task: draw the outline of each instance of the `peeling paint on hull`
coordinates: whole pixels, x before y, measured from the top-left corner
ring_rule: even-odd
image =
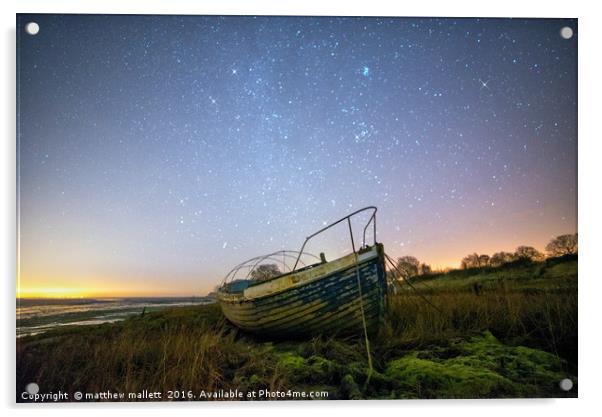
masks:
[[[363,330],[357,276],[359,270],[363,307],[368,330],[371,334],[377,331],[384,318],[386,287],[384,260],[384,250],[380,243],[357,255],[352,254],[325,264],[316,266],[310,270],[281,276],[264,283],[250,287],[243,292],[238,294],[218,293],[218,298],[223,312],[230,322],[245,331],[271,337],[305,337],[319,334],[356,333],[360,334]]]

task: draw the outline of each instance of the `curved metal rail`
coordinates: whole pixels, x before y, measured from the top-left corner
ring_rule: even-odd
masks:
[[[370,210],[372,210],[372,214],[363,229],[362,246],[360,247],[365,247],[367,229],[372,222],[373,226],[373,234],[374,244],[376,244],[376,217],[377,207],[373,206],[367,206],[356,211],[330,224],[314,233],[306,238],[299,252],[299,254],[303,253],[304,248],[309,240],[336,225],[346,220],[348,224],[353,252],[356,253],[355,245],[351,223],[351,218],[359,213]],[[292,270],[295,271],[300,259],[300,254]]]
[[[235,280],[237,274],[242,270],[247,270],[245,277],[246,279],[263,261],[271,261],[283,266],[283,273],[294,271],[285,260],[296,260],[295,267],[301,257],[305,255],[320,261],[320,258],[313,254],[307,252],[303,253],[297,251],[287,250],[281,250],[265,255],[257,256],[249,259],[237,265],[229,271],[222,281],[222,286],[227,283]],[[306,264],[301,260],[301,265],[306,266]]]

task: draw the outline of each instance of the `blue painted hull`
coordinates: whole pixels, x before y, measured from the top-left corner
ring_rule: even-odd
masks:
[[[294,274],[276,278],[256,289],[252,287],[243,294],[217,294],[225,316],[235,325],[245,331],[271,337],[305,337],[320,334],[363,334],[362,308],[368,332],[375,333],[384,319],[386,288],[384,261],[384,253],[382,245],[378,244],[361,253],[356,259],[354,254],[336,261],[314,267],[309,278],[298,277]]]

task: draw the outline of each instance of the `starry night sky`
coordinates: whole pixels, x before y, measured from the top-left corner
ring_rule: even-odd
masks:
[[[467,252],[491,253],[525,244],[542,249],[552,236],[577,231],[577,21],[572,19],[460,19],[272,17],[19,15],[17,20],[20,237],[20,286],[22,294],[151,295],[201,295],[213,288],[233,265],[253,256],[281,249],[298,250],[305,236],[356,209],[370,204],[378,206],[378,238],[391,256],[413,255],[435,267],[457,266]],[[343,226],[306,248],[314,254],[324,250],[329,260],[350,249],[348,234]],[[24,25],[31,21],[39,22],[40,32],[35,37],[25,34]],[[569,41],[559,35],[562,27],[571,26],[576,33]],[[359,230],[364,217],[353,224]]]

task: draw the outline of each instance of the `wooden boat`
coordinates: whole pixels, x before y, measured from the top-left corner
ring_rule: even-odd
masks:
[[[306,238],[299,252],[282,251],[254,258],[239,265],[229,272],[218,291],[217,296],[223,312],[229,321],[242,330],[264,336],[281,338],[303,337],[321,334],[346,333],[375,333],[384,318],[386,287],[383,245],[376,242],[376,207],[366,207],[340,219]],[[344,221],[348,222],[351,239],[352,253],[327,263],[322,253],[318,261],[306,266],[302,260],[307,254],[303,250],[311,238]],[[287,260],[295,259],[295,264],[289,271],[265,280],[253,279],[253,272],[263,262],[280,260],[285,266]],[[373,211],[365,226],[361,248],[356,250],[350,217],[365,211]],[[367,228],[373,224],[374,243],[370,245],[365,244]],[[234,278],[242,270],[249,271],[243,280]]]

